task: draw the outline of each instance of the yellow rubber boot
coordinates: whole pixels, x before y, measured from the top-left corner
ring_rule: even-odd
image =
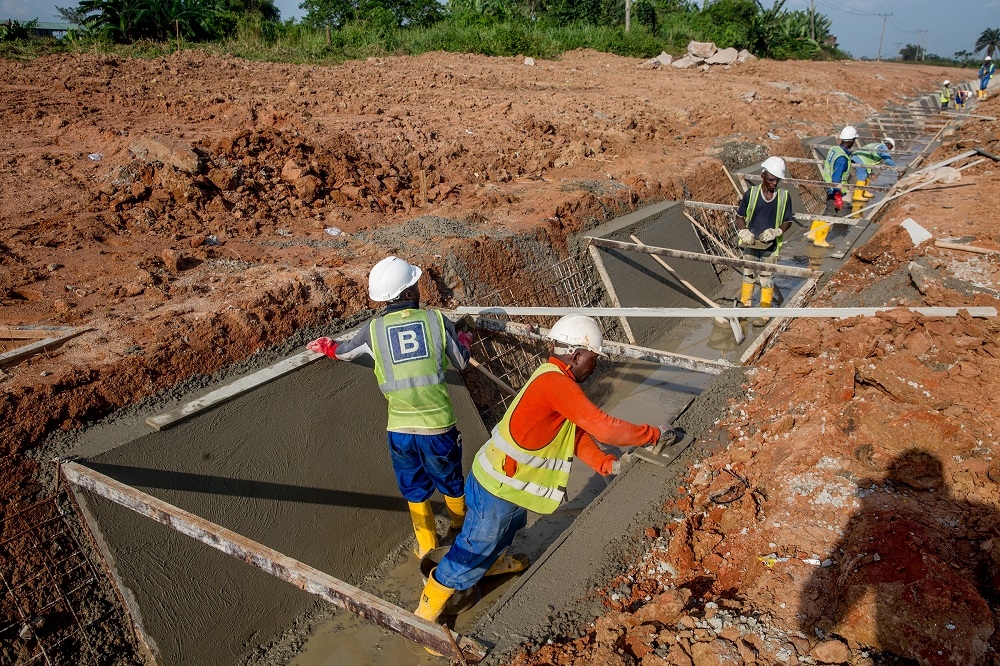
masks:
[[[852,198],[852,202],[864,201],[864,187],[867,181],[861,180],[857,180],[855,184],[855,188],[853,192]]]
[[[866,201],[872,199],[875,195],[865,189],[862,191],[862,195]],[[867,187],[870,183],[870,179],[865,179],[867,180],[862,181],[863,187]]]
[[[412,522],[418,546],[414,550],[416,557],[421,558],[430,551],[437,547],[437,540],[433,510],[429,501],[418,503],[408,502]]]
[[[760,305],[761,308],[770,308],[772,303],[774,289],[773,287],[767,288],[762,287]],[[764,326],[769,322],[769,317],[762,316],[754,319],[751,323],[755,326],[759,327]]]
[[[826,238],[832,225],[830,223],[819,220],[813,220],[810,231],[805,235],[808,239],[812,240],[814,245],[820,247],[832,247],[829,243],[826,242]]]
[[[464,495],[459,497],[444,496],[445,502],[450,519],[450,528],[454,530],[460,530],[463,526],[467,510]]]
[[[431,571],[420,597],[418,608],[413,612],[417,616],[435,623],[441,615],[445,606],[455,591],[453,588],[448,588],[436,581],[434,575],[436,571],[436,567]],[[442,656],[440,653],[425,647],[426,651],[435,656]]]
[[[749,307],[750,305],[754,287],[754,283],[752,282],[743,281],[742,286],[740,300],[740,304],[744,307]]]
[[[501,557],[485,572],[484,577],[491,576],[522,572],[530,565],[530,560],[527,555],[518,553],[514,555],[510,555],[505,551]]]

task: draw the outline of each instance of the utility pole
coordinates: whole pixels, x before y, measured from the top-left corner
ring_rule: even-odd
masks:
[[[880,60],[881,51],[884,35],[886,22],[888,17],[893,16],[893,13],[888,13],[884,14],[879,14],[879,16],[883,17],[883,24],[880,39],[876,61]]]
[[[810,0],[810,12],[811,32],[811,36],[814,42],[816,40],[815,27],[815,0]]]
[[[630,24],[631,4],[631,0],[625,0],[625,31],[626,33],[630,32]]]
[[[901,46],[905,43],[901,42],[894,42],[894,44],[896,48],[896,55],[893,59],[900,59],[901,57]]]
[[[915,60],[924,60],[924,52],[926,49],[926,47],[921,47],[920,33],[924,33],[924,42],[926,42],[927,30],[916,30],[918,36],[917,41],[917,52]]]

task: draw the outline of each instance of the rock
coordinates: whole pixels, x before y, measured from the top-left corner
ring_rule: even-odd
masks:
[[[748,50],[744,49],[739,52],[736,61],[738,63],[742,63],[753,60],[757,60],[756,56],[752,55]]]
[[[637,610],[634,614],[634,618],[640,623],[647,623],[656,622],[663,625],[673,624],[682,613],[691,595],[691,591],[685,588],[670,590],[656,596],[647,604]]]
[[[713,652],[711,644],[699,642],[691,646],[691,656],[694,666],[720,666],[720,661],[717,655]]]
[[[666,659],[671,666],[693,666],[693,662],[686,652],[685,652],[680,644],[674,644],[668,652]]]
[[[308,167],[305,166],[293,159],[288,159],[284,164],[281,171],[281,179],[286,182],[290,183],[294,183],[304,176],[308,174]]]
[[[700,65],[705,61],[701,58],[699,58],[689,55],[683,57],[673,61],[671,65],[672,67],[680,69],[686,69]]]
[[[138,157],[151,161],[158,161],[164,164],[172,166],[181,171],[192,174],[197,173],[199,169],[199,158],[187,142],[167,136],[157,135],[147,137],[143,137],[133,140],[130,149]]]
[[[532,67],[536,65],[535,60],[531,57],[526,57],[524,60],[524,65],[527,66]]]
[[[234,189],[236,184],[236,178],[230,169],[222,168],[211,168],[207,175],[208,179],[221,191],[228,191]]]
[[[740,53],[734,48],[729,48],[725,49],[719,50],[705,61],[710,65],[727,65],[735,63]]]
[[[300,89],[300,85],[296,80],[292,79],[288,83],[286,87],[286,94],[293,96],[297,94]]]
[[[665,51],[660,54],[654,58],[648,61],[647,64],[658,66],[665,66],[669,65],[673,62],[673,58],[669,53],[668,55]]]
[[[311,203],[317,199],[322,189],[322,181],[317,177],[313,175],[307,175],[293,182],[297,194],[302,201],[306,203]]]
[[[827,664],[840,664],[851,661],[851,652],[847,645],[838,640],[826,640],[817,644],[810,652],[810,656],[820,663]]]
[[[699,69],[703,72],[708,72],[711,68],[712,67],[708,64],[703,64]]]
[[[690,54],[703,60],[709,58],[715,54],[718,50],[715,44],[711,42],[702,43],[702,42],[690,41],[687,47],[688,54]]]
[[[167,268],[174,272],[182,271],[187,259],[185,254],[176,250],[168,248],[164,250],[161,256]]]

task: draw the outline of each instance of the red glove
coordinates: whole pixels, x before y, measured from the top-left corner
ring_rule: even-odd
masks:
[[[459,344],[466,348],[471,354],[471,346],[473,339],[472,334],[466,331],[462,331],[457,334]]]
[[[314,352],[323,354],[331,358],[336,359],[336,350],[338,346],[337,342],[327,337],[322,337],[307,343],[307,349]]]
[[[834,194],[834,207],[837,212],[841,211],[843,207],[843,196],[842,192],[838,190]]]

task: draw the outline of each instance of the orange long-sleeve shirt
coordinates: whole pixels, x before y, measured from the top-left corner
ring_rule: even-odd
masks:
[[[613,446],[640,446],[654,444],[660,437],[660,430],[649,425],[637,425],[608,415],[590,401],[574,378],[571,369],[556,357],[550,357],[549,362],[560,368],[561,372],[547,372],[537,377],[526,390],[510,418],[510,433],[517,444],[526,450],[539,450],[551,442],[567,419],[577,425],[575,455],[601,475],[608,475],[616,457],[601,450],[594,439]],[[506,475],[513,476],[517,468],[517,462],[508,456],[504,466]]]

